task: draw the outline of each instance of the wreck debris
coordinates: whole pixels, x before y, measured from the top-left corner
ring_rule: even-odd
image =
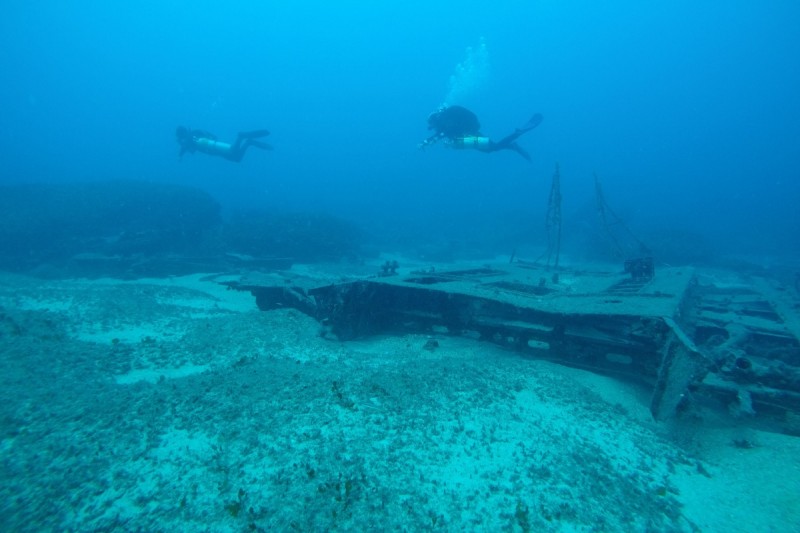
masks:
[[[652,388],[651,412],[658,421],[668,418],[694,399],[703,398],[727,409],[777,420],[787,432],[795,432],[800,411],[800,346],[797,326],[783,318],[778,310],[791,307],[775,300],[784,293],[769,291],[767,280],[737,284],[691,268],[662,268],[656,277],[632,277],[624,272],[591,272],[561,269],[558,283],[549,283],[546,268],[526,264],[473,266],[448,271],[431,268],[389,277],[373,277],[330,283],[306,282],[305,286],[291,288],[254,277],[232,284],[239,289],[253,292],[262,308],[282,295],[288,295],[284,305],[294,306],[326,323],[340,341],[395,331],[461,335],[496,343],[525,354],[597,372],[635,380]]]

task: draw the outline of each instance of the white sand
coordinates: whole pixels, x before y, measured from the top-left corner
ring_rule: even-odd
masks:
[[[427,335],[409,334],[340,343],[322,339],[317,322],[293,310],[260,312],[249,294],[230,291],[205,276],[129,281],[105,280],[43,281],[4,274],[0,279],[2,391],[0,457],[3,463],[1,530],[84,530],[101,529],[201,531],[371,529],[376,523],[387,529],[579,531],[794,531],[800,520],[800,439],[731,426],[717,416],[689,424],[658,424],[649,419],[647,390],[606,377],[533,360],[466,338],[438,336],[439,349],[424,350]],[[757,447],[735,448],[733,441],[743,435]]]

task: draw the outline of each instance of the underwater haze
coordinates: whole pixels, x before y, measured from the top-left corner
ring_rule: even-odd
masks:
[[[800,4],[792,1],[673,2],[503,1],[366,2],[362,1],[231,2],[134,2],[8,0],[0,25],[0,97],[4,105],[0,130],[1,184],[130,179],[201,187],[229,210],[254,207],[280,211],[320,211],[351,219],[389,241],[434,234],[456,239],[521,223],[532,244],[544,242],[544,218],[553,171],[560,165],[566,227],[575,230],[594,223],[594,173],[603,184],[606,199],[635,232],[685,232],[734,255],[790,256],[800,252],[800,128]],[[544,123],[518,141],[533,158],[532,164],[510,151],[487,154],[435,146],[420,151],[416,145],[428,136],[426,118],[442,104],[461,104],[478,114],[484,134],[500,139],[539,111]],[[238,131],[269,128],[272,152],[253,150],[238,164],[197,153],[179,158],[174,129],[179,125],[207,130],[232,141]]]
[[[800,0],[545,0],[445,1],[315,0],[3,0],[0,23],[0,532],[478,531],[549,532],[800,532]]]

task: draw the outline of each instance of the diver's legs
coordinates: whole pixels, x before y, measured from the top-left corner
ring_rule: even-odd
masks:
[[[234,162],[240,162],[243,157],[246,150],[246,137],[241,133],[239,133],[235,141],[231,146],[227,159]]]
[[[530,156],[515,142],[520,136],[538,126],[542,120],[542,115],[537,113],[522,127],[515,129],[515,131],[499,141],[491,143],[486,151],[491,152],[506,149],[510,149],[515,151],[529,161],[531,160]]]
[[[493,142],[490,146],[490,151],[496,151],[505,149],[509,149],[516,139],[521,136],[525,132],[518,129],[511,134],[496,142]]]
[[[250,132],[238,132],[236,140],[232,146],[232,152],[242,152],[242,156],[247,147],[247,143],[255,143],[252,139],[267,136],[271,133],[267,130],[257,130]],[[239,160],[242,159],[240,155]]]
[[[511,143],[508,147],[508,149],[514,150],[518,153],[529,162],[532,161],[532,160],[529,154],[520,146],[516,143]]]
[[[497,150],[509,148],[514,141],[522,135],[538,126],[541,122],[543,118],[541,114],[535,114],[523,127],[515,129],[515,131],[509,135],[497,142],[495,150]]]
[[[268,143],[252,140],[256,138],[267,136],[271,133],[267,130],[256,130],[249,132],[239,132],[235,141],[231,148],[229,156],[227,158],[232,161],[237,162],[241,161],[245,154],[248,147],[252,145],[265,150],[273,149]]]
[[[247,137],[243,133],[239,133],[236,139],[231,148],[232,153],[236,152],[243,151],[242,146]]]
[[[240,162],[243,158],[247,150],[251,145],[263,150],[272,150],[272,146],[266,143],[248,138],[244,138],[239,136],[236,142],[232,147],[228,159],[235,162]]]
[[[508,142],[508,137],[499,142],[490,141],[488,145],[482,148],[478,148],[481,152],[489,153],[506,149],[515,151],[528,161],[532,160],[530,156],[520,145],[515,142]]]

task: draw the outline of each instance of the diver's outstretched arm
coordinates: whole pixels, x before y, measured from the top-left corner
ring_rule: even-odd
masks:
[[[431,144],[435,144],[438,140],[444,137],[444,133],[438,132],[426,139],[417,145],[417,148],[421,150],[427,146]]]

